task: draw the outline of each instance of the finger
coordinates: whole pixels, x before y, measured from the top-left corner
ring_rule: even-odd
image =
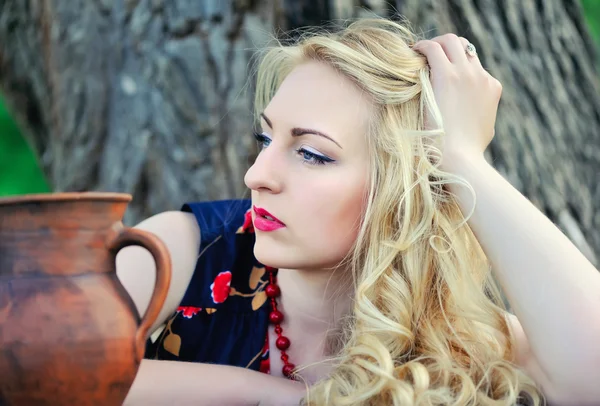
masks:
[[[464,47],[463,46],[459,37],[454,34],[444,34],[446,35],[439,36],[432,39],[432,41],[439,43],[442,47],[448,58],[453,64],[465,64],[468,62]]]
[[[440,44],[431,40],[424,40],[417,42],[412,49],[424,55],[427,59],[429,65],[432,70],[444,70],[450,68],[451,64],[444,51]]]
[[[467,47],[470,43],[467,39],[463,37],[459,37],[459,39],[463,47],[463,49],[467,57],[467,60],[473,64],[474,64],[481,67],[481,63],[479,57],[476,55],[472,56],[467,54],[466,51]]]

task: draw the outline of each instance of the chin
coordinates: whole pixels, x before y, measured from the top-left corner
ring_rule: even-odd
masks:
[[[300,269],[304,266],[306,261],[302,259],[303,255],[298,256],[298,251],[295,249],[287,249],[276,244],[265,242],[267,241],[259,241],[257,239],[254,246],[254,256],[261,264],[275,268],[292,269]]]
[[[271,249],[267,249],[267,247],[261,247],[260,244],[255,244],[254,249],[254,255],[257,261],[264,265],[275,268],[288,268],[289,260],[287,261],[280,255],[275,254],[275,250]]]
[[[264,242],[260,243],[257,241],[254,246],[254,255],[258,262],[264,265],[279,269],[296,269],[301,270],[334,268],[340,261],[328,261],[323,258],[323,261],[318,261],[319,255],[313,252],[312,255],[306,251],[302,252],[295,247],[276,247],[272,244]],[[332,258],[326,258],[329,260]]]

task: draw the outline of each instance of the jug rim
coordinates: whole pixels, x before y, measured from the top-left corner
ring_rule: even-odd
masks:
[[[4,197],[0,197],[0,205],[20,204],[25,203],[49,202],[72,201],[87,201],[91,200],[96,201],[121,202],[129,203],[132,199],[132,195],[127,193],[105,192],[57,192],[55,193],[43,193],[19,195]]]

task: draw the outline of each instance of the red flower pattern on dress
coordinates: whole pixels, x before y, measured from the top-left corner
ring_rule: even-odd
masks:
[[[254,233],[254,228],[252,220],[252,209],[248,209],[245,214],[244,217],[244,223],[242,226],[242,230],[247,233]]]
[[[210,286],[211,292],[211,296],[215,304],[222,303],[228,298],[231,289],[230,287],[232,276],[230,271],[225,271],[218,274],[213,282]]]
[[[203,309],[201,307],[185,306],[179,306],[177,310],[177,312],[181,312],[183,316],[184,317],[190,319],[195,315]]]

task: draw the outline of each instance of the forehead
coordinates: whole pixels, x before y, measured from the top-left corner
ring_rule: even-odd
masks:
[[[309,127],[325,132],[341,142],[350,142],[349,137],[353,138],[365,134],[371,109],[371,104],[366,94],[357,86],[353,82],[324,63],[312,61],[301,64],[297,67],[286,77],[273,98],[265,110],[265,114],[272,120],[275,130],[279,126],[287,128],[298,127]]]

